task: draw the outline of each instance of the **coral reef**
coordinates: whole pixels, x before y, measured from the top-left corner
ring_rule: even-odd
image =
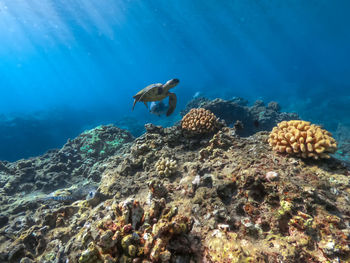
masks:
[[[168,157],[161,157],[156,163],[156,169],[159,175],[161,176],[165,176],[167,177],[175,173],[177,168],[177,164],[176,160],[171,159]]]
[[[99,195],[95,196],[96,189],[101,179],[101,175],[106,168],[101,161],[110,155],[121,153],[134,138],[129,133],[111,125],[106,126],[100,126],[84,133],[73,140],[69,140],[60,150],[52,150],[42,156],[25,160],[20,160],[14,163],[6,162],[0,162],[0,194],[1,216],[11,224],[6,228],[12,235],[16,235],[22,232],[26,227],[34,225],[33,218],[24,216],[26,211],[39,209],[40,206],[45,205],[51,208],[58,207],[72,203],[78,200],[84,200],[90,203],[98,202]],[[124,140],[124,144],[110,144],[109,142],[114,140],[119,137]],[[85,151],[79,150],[86,145],[96,154],[90,154]],[[95,144],[91,144],[90,138],[95,138]],[[101,153],[100,149],[104,149],[105,153]]]
[[[338,149],[336,153],[335,154],[336,158],[337,158],[345,162],[350,166],[350,126],[344,125],[339,123],[337,129],[335,133],[335,139],[337,140],[338,144]]]
[[[269,138],[269,143],[275,151],[282,153],[294,154],[303,158],[312,158],[316,159],[323,158],[330,158],[329,154],[335,152],[337,148],[336,142],[331,133],[321,128],[321,127],[306,121],[293,120],[289,121],[284,121],[278,124],[271,132]]]
[[[181,127],[184,133],[184,135],[189,137],[194,136],[207,134],[212,133],[218,130],[222,125],[214,114],[208,110],[207,110],[203,108],[195,108],[197,109],[192,109],[184,116],[183,117],[181,121]]]
[[[139,202],[128,198],[127,200],[119,203],[112,202],[111,206],[112,210],[110,214],[101,220],[90,225],[84,229],[77,237],[86,248],[81,252],[78,262],[105,262],[107,259],[113,262],[146,262],[144,260],[148,260],[154,262],[168,262],[176,250],[169,251],[177,242],[186,237],[186,235],[191,229],[191,221],[186,217],[179,215],[176,208],[172,207],[166,207],[165,200],[156,199],[152,199],[152,205],[145,211]],[[160,208],[154,211],[154,207]],[[96,231],[97,235],[92,234]],[[170,248],[170,240],[172,243]]]
[[[221,262],[315,262],[350,262],[350,201],[349,167],[334,158],[318,160],[298,158],[294,155],[275,154],[268,143],[269,132],[260,132],[246,138],[238,136],[234,128],[225,127],[205,136],[185,137],[180,124],[168,128],[147,124],[145,134],[128,143],[118,144],[113,152],[107,149],[114,137],[124,132],[113,126],[94,130],[102,135],[90,136],[86,133],[67,143],[62,149],[38,157],[12,163],[0,161],[0,262],[21,263],[68,262],[72,263],[95,262],[179,262],[183,263],[204,262],[208,263]],[[167,157],[176,161],[176,172],[169,177],[159,177],[156,163]],[[64,201],[38,198],[38,192],[51,196],[80,196],[74,200]],[[85,194],[89,186],[82,181],[94,182],[99,187]],[[79,148],[86,144],[96,148],[93,154]],[[111,136],[101,136],[107,131]],[[109,154],[100,154],[102,149]]]
[[[299,119],[298,115],[294,113],[290,113],[280,112],[281,108],[277,102],[270,102],[266,107],[263,101],[258,100],[251,106],[247,106],[248,102],[241,98],[237,97],[230,100],[217,99],[211,100],[204,98],[196,98],[188,103],[185,110],[181,111],[182,116],[186,115],[192,108],[202,108],[210,110],[216,116],[225,122],[228,126],[232,127],[239,121],[237,126],[236,133],[241,136],[249,136],[260,131],[269,131],[280,122],[286,120]]]
[[[110,125],[106,126],[101,125],[93,129],[84,132],[79,136],[78,140],[74,142],[78,147],[80,152],[84,158],[94,157],[98,160],[107,156],[113,155],[116,151],[121,148],[124,143],[132,141],[133,138],[132,135],[126,132],[119,132],[122,130],[118,130],[118,128]]]

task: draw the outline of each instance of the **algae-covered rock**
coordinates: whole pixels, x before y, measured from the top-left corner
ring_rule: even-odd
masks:
[[[84,250],[79,258],[79,263],[96,263],[103,262],[100,256],[100,254],[98,250],[93,242],[91,242],[86,250]]]
[[[105,158],[114,154],[115,152],[123,147],[125,143],[131,142],[133,140],[133,136],[128,132],[111,125],[106,126],[102,125],[93,129],[86,131],[82,133],[77,141],[72,141],[72,143],[77,143],[80,152],[87,157],[96,157],[99,159]]]
[[[143,262],[306,262],[350,262],[349,238],[350,234],[350,192],[349,167],[334,159],[314,161],[276,154],[268,144],[269,133],[262,132],[246,138],[238,137],[235,129],[226,127],[214,134],[196,138],[185,137],[179,125],[167,128],[148,124],[146,133],[130,143],[120,130],[111,126],[100,126],[70,141],[60,150],[50,152],[43,156],[14,163],[1,163],[0,183],[5,187],[0,192],[0,262],[15,262],[31,260],[35,262],[128,262],[132,263]],[[160,177],[157,170],[157,162],[163,158],[176,159],[176,171],[169,176]],[[277,105],[265,106],[261,103],[256,103],[251,110],[279,111]],[[82,194],[91,184],[95,187],[90,200],[89,193]],[[69,201],[59,200],[77,195],[81,196]],[[211,106],[222,105],[219,100]]]

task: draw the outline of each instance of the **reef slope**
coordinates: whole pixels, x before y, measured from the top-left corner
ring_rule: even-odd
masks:
[[[37,164],[53,157],[49,155],[13,163],[0,163],[0,171],[2,180],[0,228],[0,262],[7,262],[213,262],[350,262],[350,242],[350,198],[349,169],[336,159],[316,161],[304,160],[275,153],[268,144],[268,132],[260,132],[245,138],[238,137],[234,129],[225,127],[215,134],[193,138],[184,137],[180,126],[165,128],[148,124],[144,135],[134,140],[126,133],[111,126],[91,130],[88,134],[102,142],[94,144],[80,136],[55,154],[64,156],[69,153],[76,152],[76,158],[62,159],[58,162],[63,170],[67,167],[82,167],[75,162],[90,163],[79,172],[70,168],[63,178],[54,171],[51,177],[45,177],[53,187],[37,184],[34,179],[20,174],[41,174],[42,169]],[[97,190],[89,197],[59,200],[33,197],[34,193],[48,189],[72,192],[72,186],[86,187],[82,180],[96,184]],[[112,143],[101,143],[105,140],[120,143],[115,134],[127,139],[123,147],[105,154]]]

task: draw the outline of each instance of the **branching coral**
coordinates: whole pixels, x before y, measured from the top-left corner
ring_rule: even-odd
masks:
[[[305,158],[312,158],[316,159],[323,158],[330,158],[329,153],[334,153],[337,148],[336,142],[331,133],[321,128],[321,127],[306,121],[294,120],[289,121],[284,121],[275,126],[269,136],[269,143],[273,148],[277,152],[292,154]]]
[[[156,169],[159,175],[162,176],[164,175],[168,177],[169,176],[175,173],[177,168],[177,164],[176,160],[171,159],[167,157],[161,157],[156,163]]]
[[[196,109],[192,109],[182,118],[181,125],[182,129],[185,133],[186,135],[193,136],[197,135],[210,133],[214,132],[219,129],[220,125],[220,123],[217,117],[210,111],[203,108],[194,108]]]

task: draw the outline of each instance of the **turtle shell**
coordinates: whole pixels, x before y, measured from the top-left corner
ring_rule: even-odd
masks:
[[[164,94],[163,84],[159,83],[155,83],[157,84],[152,84],[146,87],[140,91],[134,96],[133,97],[135,100],[145,102],[154,101],[158,101],[164,99],[167,95],[168,94]]]

